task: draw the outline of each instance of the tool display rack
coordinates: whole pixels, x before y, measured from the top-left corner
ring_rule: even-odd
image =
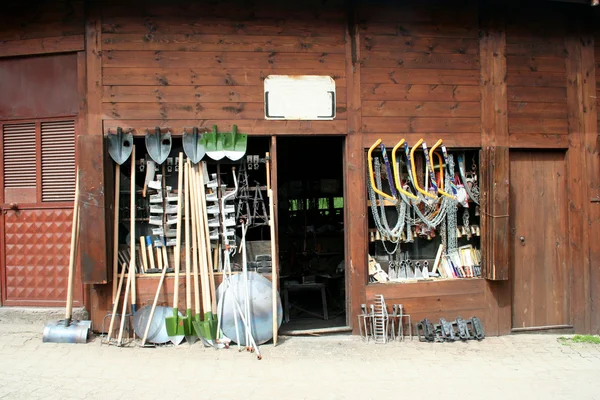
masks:
[[[439,272],[443,262],[439,262],[436,276],[423,277],[422,274],[417,274],[414,268],[418,262],[421,268],[428,264],[428,271],[432,273],[442,238],[442,224],[431,230],[425,229],[421,226],[412,226],[413,238],[412,242],[401,239],[396,251],[393,255],[388,254],[397,246],[379,234],[370,208],[372,205],[367,194],[368,220],[368,244],[369,255],[373,256],[385,273],[389,275],[389,265],[391,261],[408,259],[412,265],[413,276],[406,279],[391,279],[397,282],[417,282],[422,280],[463,279],[468,276],[443,276]],[[457,245],[458,249],[472,246],[475,254],[479,255],[481,246],[480,211],[478,204],[469,196],[467,208],[459,203],[457,209]],[[480,182],[479,151],[474,149],[456,149],[448,148],[448,154],[453,155],[455,166],[455,175],[463,185],[467,185],[460,176],[457,158],[458,154],[464,154],[466,172],[476,172],[478,182]],[[386,199],[384,203],[387,220],[390,226],[395,226],[398,216],[394,203]],[[399,149],[397,155],[400,167],[402,183],[408,181],[408,174],[403,151]],[[423,150],[419,149],[415,154],[415,165],[424,166]],[[417,173],[420,186],[424,188],[425,170],[423,166]],[[382,185],[385,193],[390,193],[390,187],[384,172],[382,171]],[[475,265],[473,279],[481,278],[481,263]],[[382,170],[386,169],[383,163],[381,150],[377,149],[371,156],[381,158]],[[466,209],[468,216],[468,226],[464,225],[463,218]],[[437,158],[434,162],[436,175],[439,169]],[[373,276],[369,276],[369,283],[378,282]],[[386,153],[391,164],[390,147]],[[447,255],[445,247],[442,252],[442,256]],[[380,203],[378,199],[376,205],[380,210]],[[369,176],[365,182],[370,185]],[[411,210],[408,206],[407,213]]]
[[[147,162],[150,158],[146,151],[144,137],[134,137],[136,170],[135,179],[135,199],[136,209],[135,216],[136,276],[141,277],[159,277],[163,267],[168,264],[167,276],[172,276],[176,263],[174,259],[178,182],[178,156],[183,150],[181,137],[173,135],[171,150],[167,159],[162,165],[154,167],[155,180],[161,178],[159,191],[146,184]],[[220,201],[210,201],[212,193],[216,193],[217,187],[221,189],[220,197],[225,192],[234,189],[232,167],[235,167],[238,184],[243,183],[248,185],[239,187],[235,198],[227,203],[227,210],[231,212],[226,217],[236,220],[234,225],[226,227],[232,241],[237,241],[241,236],[239,217],[247,217],[244,210],[238,211],[245,196],[250,197],[250,203],[258,191],[264,202],[260,217],[255,218],[255,223],[250,225],[247,235],[247,241],[259,240],[269,236],[268,220],[269,216],[266,177],[265,155],[268,150],[268,142],[257,139],[249,141],[247,153],[240,161],[232,161],[225,158],[217,161],[204,157],[202,161],[206,163],[208,179],[205,189],[207,193],[207,207],[220,205]],[[131,158],[120,167],[119,248],[119,266],[129,262],[130,202],[130,180]],[[221,228],[220,220],[217,226],[209,226],[211,233],[211,254],[215,254]],[[270,258],[266,264],[264,260],[249,260],[249,268],[257,270],[255,264],[264,268],[267,263],[270,268]],[[184,271],[184,243],[182,239],[182,248],[179,263],[180,271]],[[221,273],[219,253],[213,268],[216,274]],[[140,241],[141,236],[150,238],[150,242],[143,241],[147,247],[143,248]],[[144,270],[143,253],[145,252],[148,269]],[[166,244],[166,261],[161,247]],[[239,269],[234,257],[233,271]],[[162,226],[164,235],[155,234]],[[240,173],[244,173],[245,182],[240,181]],[[181,227],[183,238],[185,230],[183,223]],[[182,219],[186,215],[182,205]],[[158,202],[156,196],[162,196]],[[209,220],[215,215],[209,215]]]

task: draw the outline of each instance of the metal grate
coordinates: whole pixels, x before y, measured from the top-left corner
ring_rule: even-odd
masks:
[[[3,152],[4,184],[5,188],[36,188],[36,123],[21,123],[19,124],[3,124]]]
[[[68,202],[74,200],[75,184],[75,129],[73,120],[62,121],[44,122],[41,125],[42,181],[42,202]]]

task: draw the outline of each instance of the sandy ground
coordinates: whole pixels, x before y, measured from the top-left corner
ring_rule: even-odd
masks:
[[[277,347],[267,344],[261,346],[263,359],[258,361],[255,354],[237,351],[236,347],[218,350],[184,342],[179,347],[141,348],[133,344],[129,348],[103,344],[101,338],[95,337],[86,345],[42,343],[43,325],[0,324],[0,399],[172,399],[185,398],[244,399],[382,399],[407,397],[411,399],[600,399],[600,346],[587,344],[562,344],[557,335],[519,335],[485,338],[482,342],[421,343],[416,340],[383,344],[363,343],[359,337],[347,335],[316,337],[282,337]]]

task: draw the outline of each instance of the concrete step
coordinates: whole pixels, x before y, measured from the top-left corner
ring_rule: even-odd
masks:
[[[0,324],[25,324],[44,325],[48,322],[64,319],[65,315],[65,307],[8,307],[4,306],[0,308]],[[83,308],[73,308],[73,319],[85,320],[89,320],[89,313]]]

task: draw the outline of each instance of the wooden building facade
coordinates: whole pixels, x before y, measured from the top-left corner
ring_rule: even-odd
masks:
[[[600,299],[600,173],[597,96],[600,37],[595,8],[583,2],[449,2],[437,1],[377,2],[312,0],[299,2],[242,1],[146,1],[142,2],[62,0],[18,3],[3,7],[0,29],[0,123],[1,129],[0,254],[2,305],[61,305],[65,290],[75,164],[79,164],[82,212],[80,243],[81,292],[76,300],[89,310],[96,328],[111,307],[112,256],[113,168],[103,137],[118,127],[132,128],[136,138],[158,125],[180,135],[184,128],[217,126],[268,139],[274,152],[279,137],[343,137],[344,223],[347,323],[357,333],[356,319],[361,305],[381,293],[391,303],[402,303],[414,320],[480,316],[488,335],[502,335],[518,329],[571,329],[577,332],[600,333],[600,320],[594,307]],[[471,149],[481,154],[481,245],[484,267],[483,278],[380,284],[368,282],[369,213],[366,150],[379,138],[390,147],[403,138],[412,145],[422,138],[431,144],[442,138],[446,147]],[[271,75],[329,75],[336,81],[336,118],[331,121],[269,121],[264,118],[263,80]],[[138,280],[138,306],[152,301],[157,277]],[[161,300],[170,303],[168,290]]]

